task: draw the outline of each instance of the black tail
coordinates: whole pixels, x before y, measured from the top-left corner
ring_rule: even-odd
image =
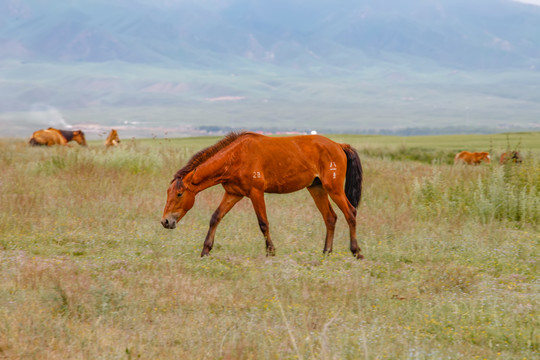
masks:
[[[29,141],[29,144],[33,146],[39,146],[43,144],[38,143],[36,139],[32,137]]]
[[[346,173],[345,192],[348,199],[351,204],[357,209],[361,199],[362,188],[363,172],[361,162],[357,152],[354,148],[347,144],[341,144],[347,158],[347,168]]]

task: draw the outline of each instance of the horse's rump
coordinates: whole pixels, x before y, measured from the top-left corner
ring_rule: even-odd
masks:
[[[58,130],[54,129],[47,129],[45,130],[39,130],[34,132],[31,139],[30,138],[29,144],[34,146],[41,145],[49,146],[61,144],[64,145],[68,142],[66,140]]]

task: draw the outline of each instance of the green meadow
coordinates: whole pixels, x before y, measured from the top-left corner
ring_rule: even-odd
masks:
[[[194,207],[172,231],[159,224],[171,176],[197,151],[218,141],[217,137],[166,139],[123,140],[119,147],[106,150],[101,142],[90,142],[89,148],[73,147],[31,148],[21,139],[0,139],[0,358],[15,359],[480,359],[538,359],[540,337],[538,268],[540,233],[540,133],[505,134],[410,137],[331,135],[332,139],[354,145],[362,160],[365,178],[362,201],[358,210],[358,238],[366,260],[355,260],[348,250],[348,229],[343,217],[334,205],[338,216],[333,254],[322,255],[325,225],[308,192],[266,196],[270,229],[276,249],[276,257],[266,257],[264,241],[249,199],[244,199],[224,218],[217,230],[215,246],[208,258],[199,257],[212,213],[219,204],[223,190],[218,186],[199,193]],[[491,151],[493,163],[476,166],[453,165],[453,156],[460,150]],[[519,149],[525,158],[522,164],[498,165],[498,156],[507,149]]]

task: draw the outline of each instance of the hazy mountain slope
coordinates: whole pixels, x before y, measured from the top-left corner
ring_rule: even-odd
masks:
[[[342,47],[361,52],[370,58],[379,58],[382,53],[404,54],[430,60],[448,66],[467,68],[517,66],[535,65],[540,55],[540,12],[537,8],[510,1],[496,0],[421,0],[406,2],[401,0],[369,1],[337,1],[277,0],[271,1],[231,0],[213,8],[212,3],[201,3],[184,1],[165,3],[87,0],[54,2],[39,0],[10,0],[0,5],[1,19],[0,32],[3,44],[8,44],[13,51],[12,57],[62,61],[102,61],[117,60],[146,63],[159,62],[175,62],[216,66],[220,62],[208,61],[208,54],[212,53],[216,56],[233,56],[285,65],[325,64],[354,67],[356,63],[354,57],[345,62],[336,49]],[[4,49],[3,57],[9,57]]]

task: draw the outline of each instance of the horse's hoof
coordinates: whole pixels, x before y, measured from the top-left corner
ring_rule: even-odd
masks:
[[[357,259],[362,260],[364,259],[364,257],[361,253],[357,253],[356,256]]]

